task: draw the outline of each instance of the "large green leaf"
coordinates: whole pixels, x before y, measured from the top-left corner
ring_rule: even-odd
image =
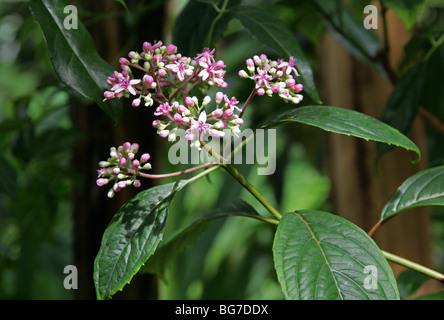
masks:
[[[335,215],[325,212],[313,210],[303,210],[284,214],[278,226],[273,245],[273,250],[275,265],[279,281],[286,299],[303,300],[313,300],[317,299],[330,300],[376,300],[385,299],[392,300],[399,299],[399,294],[393,273],[383,254],[371,238],[361,229],[349,221]]]
[[[444,166],[440,166],[421,171],[415,174],[402,183],[400,187],[395,192],[382,210],[380,222],[384,222],[388,219],[404,211],[420,206],[444,206]]]
[[[312,70],[309,63],[302,50],[297,39],[282,20],[278,18],[268,11],[257,7],[249,6],[239,6],[232,9],[235,17],[239,19],[243,25],[254,37],[284,58],[292,56],[297,59],[298,63],[296,67],[298,69],[300,76],[298,79],[304,86],[304,91],[312,98],[315,103],[321,103],[315,84]]]
[[[285,123],[298,122],[317,127],[327,131],[356,137],[394,145],[416,152],[420,158],[420,152],[417,146],[410,140],[396,129],[368,115],[352,110],[337,107],[327,106],[305,106],[296,109],[292,109],[274,118],[265,124],[267,128]]]
[[[106,83],[107,77],[112,75],[113,69],[110,65],[101,58],[95,49],[94,43],[89,33],[82,23],[78,21],[77,29],[73,29],[65,28],[64,24],[65,20],[69,21],[69,15],[74,13],[67,10],[67,14],[64,11],[68,4],[63,0],[58,1],[44,0],[33,0],[29,2],[29,7],[33,16],[40,28],[42,32],[46,42],[48,53],[56,73],[64,84],[73,89],[84,97],[95,101],[112,119],[117,121],[120,117],[122,106],[121,102],[116,99],[109,101],[103,101],[104,97],[103,92],[108,88]]]
[[[154,187],[139,193],[122,207],[114,217],[105,231],[103,236],[100,250],[95,260],[94,269],[94,281],[98,299],[108,299],[127,284],[156,249],[162,238],[169,206],[175,193],[186,185],[189,180],[176,182]]]
[[[259,216],[255,209],[245,202],[241,200],[237,200],[221,208],[214,210],[205,216],[198,219],[188,226],[180,230],[175,233],[159,247],[155,254],[151,256],[143,268],[144,273],[145,272],[155,273],[163,277],[165,276],[165,272],[172,258],[183,250],[196,240],[199,236],[217,220],[222,218],[226,218],[232,216],[241,216],[254,218],[258,218]]]

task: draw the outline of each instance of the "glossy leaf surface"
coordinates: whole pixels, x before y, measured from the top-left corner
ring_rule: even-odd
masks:
[[[361,229],[349,221],[330,213],[313,210],[300,210],[302,211],[285,213],[278,226],[273,245],[273,252],[276,271],[285,297],[293,300],[360,300],[399,299],[399,294],[393,273],[383,254],[371,238]]]

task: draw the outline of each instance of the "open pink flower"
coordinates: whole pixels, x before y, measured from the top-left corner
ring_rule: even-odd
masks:
[[[293,67],[297,65],[297,61],[294,57],[290,57],[289,62],[283,61],[278,61],[280,62],[278,66],[278,68],[283,70],[287,75],[290,75],[292,71],[294,72],[296,76],[300,76],[299,75],[298,71]]]
[[[257,74],[256,74],[251,78],[254,80],[256,80],[256,88],[264,87],[265,86],[266,88],[270,88],[270,84],[269,81],[273,79],[271,75],[268,74],[266,70],[259,68],[257,68]]]
[[[137,94],[135,89],[132,87],[142,81],[139,79],[130,79],[130,77],[125,71],[125,74],[119,73],[114,75],[115,78],[108,78],[118,83],[116,83],[112,86],[111,90],[117,93],[124,91],[128,92],[133,95]]]
[[[153,114],[156,116],[165,115],[169,114],[170,110],[172,110],[172,106],[170,106],[168,102],[166,102],[160,105],[156,108],[156,112]]]
[[[197,138],[202,139],[205,133],[210,129],[211,125],[207,123],[206,124],[207,118],[206,111],[202,111],[199,116],[198,121],[197,121],[192,118],[190,119],[191,121],[191,125],[189,129],[187,129],[187,133],[186,137],[189,141],[197,139]]]
[[[174,73],[176,73],[177,78],[181,81],[185,80],[185,76],[192,76],[194,67],[188,64],[182,59],[178,60],[180,61],[175,61],[172,63],[165,66],[165,69]]]
[[[214,56],[215,49],[214,49],[210,51],[210,49],[206,47],[205,49],[204,47],[204,51],[196,56],[195,60],[199,62],[204,62],[208,64],[212,64],[215,63]]]

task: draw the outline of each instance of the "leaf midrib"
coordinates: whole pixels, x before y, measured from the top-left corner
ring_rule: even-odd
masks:
[[[332,268],[321,245],[317,238],[316,237],[313,231],[306,220],[305,220],[303,216],[297,212],[294,213],[299,217],[299,218],[306,226],[312,237],[315,241],[319,249],[322,254],[333,279],[334,279],[335,286],[339,295],[342,301],[343,300],[344,300],[340,289],[335,276]]]

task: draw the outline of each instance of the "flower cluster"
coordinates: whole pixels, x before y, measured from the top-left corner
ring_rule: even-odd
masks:
[[[264,53],[259,56],[255,56],[246,60],[246,63],[248,72],[244,70],[239,70],[239,77],[248,78],[255,81],[256,85],[255,86],[257,94],[262,95],[266,94],[271,97],[275,93],[285,100],[296,104],[300,102],[303,97],[300,93],[303,89],[302,84],[297,83],[293,76],[300,76],[295,68],[296,64],[296,59],[291,56],[288,62],[281,59],[276,61],[268,59]]]
[[[128,55],[128,58],[123,57],[119,59],[120,66],[122,70],[121,72],[115,71],[113,75],[107,79],[107,83],[111,86],[110,90],[104,93],[105,99],[109,99],[133,96],[132,106],[137,107],[143,102],[147,106],[151,106],[155,102],[159,103],[170,102],[180,92],[184,97],[188,95],[189,90],[199,84],[203,83],[212,86],[218,86],[222,88],[226,88],[227,84],[224,79],[225,73],[225,65],[222,60],[216,61],[214,57],[214,49],[210,51],[208,48],[194,58],[187,57],[177,52],[177,47],[172,44],[166,46],[160,41],[153,44],[149,42],[145,42],[142,47],[142,52],[131,51]],[[162,91],[162,87],[175,88],[175,91],[169,95]],[[133,69],[143,73],[140,78],[135,79]]]
[[[234,97],[230,99],[220,91],[215,94],[215,101],[216,107],[211,113],[207,113],[204,109],[212,100],[210,96],[204,96],[201,105],[196,97],[186,97],[184,101],[184,105],[180,104],[176,101],[171,104],[167,102],[160,105],[156,108],[155,116],[163,116],[164,120],[154,120],[153,125],[158,131],[159,135],[164,138],[168,137],[168,140],[172,141],[176,140],[176,133],[178,128],[186,130],[186,139],[191,142],[192,146],[200,149],[200,142],[207,134],[213,137],[223,137],[225,133],[223,130],[228,128],[235,134],[240,132],[239,126],[243,125],[243,120],[236,112],[241,112],[241,109],[236,105],[240,102]]]
[[[140,159],[136,159],[135,155],[136,155],[140,146],[136,143],[132,143],[126,142],[117,148],[113,147],[110,150],[110,156],[107,161],[101,161],[99,164],[100,168],[98,171],[98,178],[96,182],[98,186],[103,186],[113,181],[114,182],[113,186],[108,193],[108,197],[113,197],[115,193],[119,191],[127,186],[132,185],[135,187],[140,187],[141,183],[137,178],[140,171],[151,169],[151,164],[147,162],[151,157],[147,152],[141,155]]]
[[[251,98],[244,103],[242,109],[238,107],[239,101],[234,97],[230,98],[221,91],[216,92],[214,98],[207,95],[209,87],[214,86],[224,89],[228,86],[225,80],[225,62],[215,59],[213,50],[206,48],[194,58],[183,56],[174,44],[164,45],[160,41],[153,44],[149,42],[143,43],[141,52],[131,51],[127,58],[123,57],[119,59],[121,71],[116,71],[106,80],[111,89],[104,93],[105,100],[125,98],[131,98],[133,107],[157,105],[153,114],[158,118],[152,123],[160,136],[172,142],[176,140],[179,128],[186,131],[185,138],[190,141],[191,146],[199,149],[207,137],[223,137],[228,129],[236,136],[240,131],[239,127],[243,125],[242,115]],[[303,88],[294,78],[299,75],[295,67],[297,61],[292,57],[287,61],[281,60],[274,61],[269,59],[263,54],[246,60],[247,71],[239,70],[239,76],[249,78],[255,82],[254,92],[261,96],[277,94],[288,102],[299,103],[302,99],[301,92]],[[111,198],[115,193],[129,185],[140,186],[139,176],[149,177],[141,170],[152,169],[148,161],[150,157],[147,152],[138,159],[134,158],[139,146],[127,142],[117,148],[111,148],[110,159],[99,163],[100,167],[97,185],[102,186],[112,181],[115,183],[107,195]],[[195,88],[200,89],[204,96],[201,101],[190,93]],[[214,100],[212,112],[206,107]]]

